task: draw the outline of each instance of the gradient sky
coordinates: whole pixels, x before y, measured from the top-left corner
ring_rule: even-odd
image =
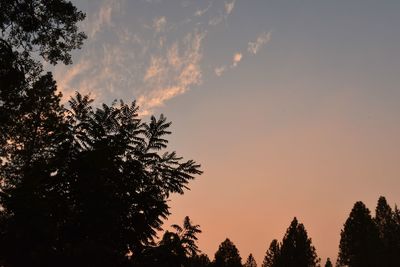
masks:
[[[184,216],[189,215],[203,230],[199,240],[200,248],[212,258],[220,243],[228,236],[236,245],[243,259],[253,252],[259,265],[272,239],[281,239],[294,215],[304,224],[323,262],[328,257],[336,260],[341,229],[355,201],[362,200],[373,211],[380,195],[385,195],[392,206],[400,200],[400,0],[342,0],[330,1],[308,0],[131,0],[75,1],[76,6],[88,14],[82,28],[89,36],[82,50],[74,52],[74,66],[56,66],[55,75],[60,88],[67,97],[76,90],[93,95],[99,103],[121,98],[128,102],[136,98],[142,109],[142,115],[163,113],[173,122],[170,148],[187,158],[192,158],[202,164],[204,174],[190,184],[191,190],[180,196],[174,196],[170,203],[172,214],[165,226],[182,222]]]

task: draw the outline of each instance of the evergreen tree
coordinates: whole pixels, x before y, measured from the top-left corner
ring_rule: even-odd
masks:
[[[189,257],[189,262],[188,266],[191,267],[210,267],[211,265],[211,263],[209,257],[205,254],[199,254],[201,255],[196,255],[190,258]]]
[[[327,258],[327,260],[325,264],[325,267],[333,267],[332,262],[331,264],[330,258]]]
[[[283,239],[282,244],[280,251],[279,261],[279,266],[292,267],[304,267],[319,266],[319,262],[320,260],[317,256],[315,249],[312,245],[311,240],[308,236],[303,224],[299,224],[296,218],[294,218],[289,227]]]
[[[241,256],[240,258],[239,252],[235,245],[227,238],[226,240],[221,243],[215,255],[214,263],[213,267],[240,267],[242,266],[241,261]]]
[[[360,201],[355,203],[348,219],[347,219],[341,232],[341,236],[339,248],[338,263],[339,266],[361,267],[376,266],[381,266],[378,261],[378,253],[380,245],[379,242],[379,232],[374,222],[371,217],[370,212],[367,207]]]
[[[244,265],[242,266],[245,267],[257,267],[257,264],[252,254],[250,254],[247,259]]]
[[[399,233],[396,229],[397,227],[395,217],[395,213],[388,204],[385,197],[381,196],[378,201],[374,221],[377,227],[379,233],[379,237],[381,241],[381,246],[379,252],[379,263],[383,266],[399,266],[400,262],[400,252],[399,241],[400,237]]]
[[[280,245],[279,243],[275,238],[271,243],[268,250],[267,251],[263,262],[262,267],[277,267],[279,266],[278,263],[280,255]]]

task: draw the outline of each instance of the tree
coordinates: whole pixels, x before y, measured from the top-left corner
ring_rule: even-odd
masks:
[[[240,267],[242,266],[241,262],[241,258],[239,254],[239,252],[235,245],[227,238],[226,240],[221,243],[216,253],[215,254],[214,265],[212,266],[219,267]]]
[[[56,93],[56,84],[50,73],[42,74],[42,64],[36,60],[38,56],[54,65],[60,61],[66,64],[71,63],[70,51],[81,46],[85,36],[76,26],[85,16],[68,1],[62,0],[0,1],[0,208],[0,265],[8,267],[25,266],[122,266],[128,263],[128,254],[139,255],[149,246],[155,244],[154,239],[169,211],[167,201],[172,193],[183,194],[189,181],[201,173],[200,166],[191,160],[185,161],[174,152],[166,151],[169,124],[164,116],[150,118],[148,123],[138,118],[136,103],[128,104],[122,102],[93,108],[91,99],[78,93],[69,103],[69,109],[60,104],[61,95]],[[176,235],[171,234],[165,244],[172,245]]]
[[[296,218],[294,218],[286,232],[281,245],[279,260],[278,259],[279,266],[292,267],[303,267],[319,266],[320,259],[317,256],[315,249],[312,245],[311,239],[308,236],[303,224],[299,224]]]
[[[197,252],[199,252],[196,242],[197,239],[196,234],[201,232],[198,225],[193,225],[188,216],[185,216],[183,228],[176,224],[172,225],[176,232],[165,231],[162,239],[157,246],[149,246],[143,250],[143,254],[136,256],[133,263],[137,266],[164,266],[175,267],[188,266],[201,266],[207,263],[208,258],[203,256],[198,258]]]
[[[395,217],[395,213],[388,204],[385,197],[381,196],[378,200],[375,215],[374,221],[377,227],[379,235],[380,241],[381,246],[379,252],[379,257],[378,262],[383,266],[398,266],[400,263],[400,248],[399,243],[400,237],[399,233],[396,228],[398,228]]]
[[[278,263],[280,256],[280,245],[279,243],[275,238],[271,243],[268,250],[267,251],[263,262],[262,267],[277,267],[279,266]]]
[[[379,241],[379,235],[378,230],[371,217],[370,212],[366,206],[360,201],[355,203],[353,208],[349,216],[344,225],[344,227],[341,232],[341,236],[339,248],[338,263],[339,266],[361,267],[376,266],[380,266],[378,261]]]
[[[32,58],[33,51],[38,51],[40,56],[52,64],[56,64],[58,60],[66,64],[71,63],[70,51],[81,47],[83,41],[86,37],[84,33],[78,31],[77,23],[85,18],[85,14],[77,10],[71,2],[63,0],[53,0],[49,1],[41,0],[28,0],[24,1],[12,0],[0,1],[0,40],[7,43],[17,52],[21,58],[27,59]]]
[[[167,201],[171,193],[183,193],[189,181],[202,172],[193,160],[184,161],[173,152],[164,152],[168,141],[163,137],[171,133],[167,130],[170,124],[163,115],[158,119],[151,117],[149,124],[138,119],[136,103],[129,105],[122,102],[93,110],[89,97],[78,94],[70,102],[71,109],[63,112],[62,122],[67,126],[62,143],[50,147],[53,152],[43,158],[32,156],[28,171],[15,172],[11,171],[19,162],[9,161],[10,168],[2,169],[5,181],[17,181],[9,188],[3,188],[2,201],[1,224],[2,233],[1,240],[5,250],[0,250],[0,258],[10,266],[44,266],[59,265],[72,266],[82,262],[90,262],[97,258],[102,265],[96,266],[117,266],[125,261],[128,253],[140,254],[145,246],[154,243],[155,232],[161,229],[162,222],[169,214]],[[18,257],[19,251],[25,251],[25,257]]]
[[[46,251],[47,259],[55,257],[53,248],[58,237],[56,229],[56,219],[60,212],[66,211],[61,208],[63,201],[54,191],[54,180],[51,173],[56,170],[56,164],[64,159],[64,147],[67,141],[67,126],[64,120],[64,110],[60,103],[60,95],[56,94],[56,88],[55,83],[50,73],[39,77],[21,96],[22,101],[18,102],[18,110],[13,112],[12,121],[8,121],[2,129],[1,134],[1,145],[0,156],[3,160],[0,171],[0,176],[2,181],[0,189],[0,204],[2,208],[0,212],[0,261],[13,262],[13,266],[22,266],[33,265],[33,260],[29,255],[40,255]],[[4,105],[0,110],[8,110],[11,105]],[[24,257],[20,257],[20,250],[26,253]],[[29,258],[28,262],[23,262]]]
[[[327,260],[325,264],[325,267],[333,267],[332,262],[331,264],[330,258],[327,258]]]
[[[249,254],[249,255],[244,265],[242,266],[247,267],[257,267],[257,264],[252,254]]]
[[[199,254],[201,255],[196,255],[190,258],[188,266],[191,267],[210,267],[211,265],[211,263],[209,257],[205,254]]]
[[[189,257],[193,257],[197,255],[200,251],[197,246],[196,242],[198,239],[196,235],[202,232],[199,225],[193,225],[189,217],[187,216],[186,216],[183,223],[183,227],[180,226],[176,224],[171,225],[175,229],[176,233],[179,237],[183,248],[184,248],[186,256],[189,258]]]

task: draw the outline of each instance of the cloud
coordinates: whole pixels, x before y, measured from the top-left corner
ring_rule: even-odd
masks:
[[[226,14],[229,14],[227,15],[231,14],[234,8],[235,2],[237,0],[234,0],[230,2],[225,2],[225,10]]]
[[[219,66],[221,67],[216,67],[214,70],[214,71],[217,77],[218,75],[218,77],[222,76],[222,75],[226,70],[226,66]]]
[[[153,21],[153,26],[154,30],[158,33],[164,31],[165,29],[166,24],[166,20],[165,16],[163,16],[161,17],[155,18]]]
[[[152,58],[144,77],[145,87],[151,89],[138,98],[138,105],[141,107],[142,115],[146,115],[155,108],[161,106],[170,99],[187,91],[193,86],[201,84],[202,80],[202,73],[200,65],[202,57],[201,49],[203,40],[206,34],[205,32],[201,32],[195,31],[195,32],[187,34],[181,42],[176,42],[169,47],[166,55]],[[182,53],[178,47],[181,47]]]
[[[239,52],[238,52],[233,55],[232,62],[230,65],[224,65],[214,68],[214,72],[216,76],[221,77],[227,70],[232,69],[237,67],[239,63],[242,59],[243,58],[243,54]]]
[[[262,47],[266,44],[271,40],[271,32],[265,33],[267,32],[264,32],[257,37],[256,41],[252,42],[248,42],[248,52],[249,52],[255,55],[259,50]]]
[[[213,2],[210,2],[207,7],[203,9],[199,9],[195,12],[194,16],[199,17],[203,16],[212,6]]]
[[[85,26],[89,36],[82,50],[78,51],[80,57],[74,58],[74,64],[70,66],[57,65],[54,72],[60,90],[64,95],[64,101],[75,94],[76,89],[85,94],[91,93],[92,97],[96,97],[96,103],[109,102],[114,99],[129,99],[136,98],[141,108],[142,115],[152,113],[155,109],[164,105],[167,101],[184,93],[202,84],[205,79],[202,68],[204,58],[203,44],[208,32],[212,31],[214,26],[227,19],[235,7],[235,1],[219,1],[209,0],[202,5],[202,9],[194,2],[186,8],[177,3],[176,9],[187,10],[187,16],[183,15],[178,19],[163,10],[151,17],[146,17],[138,13],[134,17],[124,11],[134,9],[128,5],[136,5],[135,1],[117,0],[104,0],[93,3],[97,4],[96,12],[89,15]],[[227,71],[234,68],[242,61],[245,54],[238,52],[231,55],[227,63],[213,69],[216,76],[221,76]],[[141,5],[152,5],[160,0],[141,0]]]
[[[209,19],[208,24],[211,26],[215,26],[228,19],[229,15],[232,13],[235,6],[236,0],[231,0],[233,1],[227,1],[223,2],[222,11],[219,11],[219,14]]]
[[[123,1],[109,0],[107,0],[103,2],[103,3],[98,10],[98,11],[88,18],[86,22],[85,21],[86,27],[86,31],[88,34],[89,38],[93,38],[97,33],[101,32],[104,27],[109,27],[113,25],[112,21],[112,17],[113,13],[121,11],[121,6],[123,3]]]
[[[233,59],[232,67],[236,67],[241,60],[243,56],[241,53],[235,53]]]
[[[216,17],[215,17],[211,19],[210,19],[208,24],[212,26],[215,26],[219,24],[223,21],[224,17],[225,16],[218,16]]]

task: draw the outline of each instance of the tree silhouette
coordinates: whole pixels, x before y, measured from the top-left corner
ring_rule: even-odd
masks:
[[[257,264],[252,254],[249,254],[249,255],[244,265],[242,266],[245,267],[257,267]]]
[[[327,260],[324,266],[327,267],[333,267],[332,262],[331,264],[330,258],[327,258]]]
[[[279,265],[278,266],[280,255],[280,245],[279,243],[275,238],[271,243],[268,250],[267,251],[263,261],[262,267],[278,267]]]
[[[191,267],[210,267],[211,265],[211,263],[209,257],[205,254],[202,254],[198,255],[194,255],[193,257],[189,258],[189,262],[188,266]]]
[[[36,149],[38,155],[30,157],[29,164],[21,164],[26,168],[21,172],[19,165],[22,160],[12,160],[8,162],[9,168],[1,168],[7,186],[2,188],[1,237],[4,248],[0,253],[1,258],[9,266],[17,266],[54,265],[55,258],[67,266],[76,265],[80,262],[91,261],[94,257],[105,266],[116,266],[126,260],[126,255],[131,251],[138,255],[144,246],[154,243],[155,232],[161,229],[162,221],[169,214],[167,200],[171,193],[183,193],[189,180],[201,172],[198,165],[192,160],[184,161],[173,152],[164,152],[168,141],[163,137],[171,133],[167,130],[170,124],[163,115],[158,120],[152,116],[149,123],[142,122],[137,115],[138,108],[134,102],[130,105],[123,103],[103,106],[95,110],[90,105],[91,101],[88,97],[78,94],[70,102],[71,110],[64,110],[62,121],[67,125],[62,142],[45,149],[46,153]],[[19,251],[25,251],[25,257],[19,257]],[[39,89],[31,91],[38,94]],[[41,115],[39,122],[43,123]]]
[[[186,216],[183,223],[183,227],[180,226],[176,224],[171,225],[175,230],[180,239],[182,247],[184,248],[186,256],[189,258],[189,257],[193,257],[199,253],[200,251],[197,246],[196,242],[198,239],[196,235],[202,232],[199,225],[193,225],[189,217],[187,216]]]
[[[399,228],[396,224],[395,218],[395,214],[390,207],[386,201],[385,197],[381,196],[378,201],[376,209],[374,221],[377,227],[379,233],[379,237],[381,241],[381,247],[379,251],[379,263],[383,266],[398,266],[400,263],[400,250],[399,241],[400,237],[399,233],[396,228]]]
[[[344,266],[357,267],[380,266],[378,261],[379,243],[379,239],[378,230],[371,217],[370,212],[366,206],[360,201],[355,203],[348,219],[347,219],[341,232],[341,236],[339,248],[338,263],[339,266]]]
[[[168,266],[172,267],[175,266],[179,267],[182,266],[202,266],[202,264],[209,264],[208,257],[204,258],[204,255],[198,257],[197,252],[199,252],[196,242],[197,239],[196,234],[200,233],[199,225],[193,225],[188,216],[186,216],[184,220],[184,224],[182,228],[176,224],[172,225],[176,232],[165,231],[162,240],[155,246],[149,246],[143,249],[143,252],[134,259],[134,264],[137,266]]]
[[[286,232],[281,245],[280,254],[278,262],[278,266],[293,267],[303,267],[319,266],[320,259],[318,258],[314,247],[311,242],[311,240],[308,236],[303,224],[299,224],[296,218],[294,218]]]
[[[187,183],[201,172],[198,164],[191,160],[185,161],[174,152],[166,152],[169,123],[162,114],[158,119],[151,117],[149,122],[143,122],[138,116],[135,102],[129,105],[122,102],[93,108],[91,99],[78,93],[69,103],[69,108],[64,108],[60,103],[61,94],[56,93],[56,84],[50,73],[42,74],[42,64],[37,60],[38,56],[54,65],[60,61],[66,64],[71,63],[70,51],[82,45],[85,35],[78,31],[77,23],[86,17],[67,0],[31,0],[23,1],[0,1],[0,208],[0,265],[9,267],[16,266],[122,266],[128,262],[128,255],[140,255],[147,246],[155,244],[154,238],[164,219],[169,215],[168,199],[172,193],[182,194],[187,187]],[[173,247],[179,236],[171,232],[163,242],[163,246]]]
[[[60,104],[60,95],[56,95],[56,86],[50,73],[40,77],[29,86],[21,97],[21,101],[15,99],[13,103],[8,103],[0,108],[8,114],[12,111],[13,104],[19,107],[13,111],[12,120],[6,120],[1,132],[1,147],[0,156],[3,160],[0,171],[2,182],[0,186],[0,204],[2,208],[0,212],[0,257],[2,261],[13,262],[14,266],[32,266],[35,257],[38,261],[44,252],[47,259],[55,257],[54,244],[58,238],[57,217],[67,210],[62,208],[64,201],[59,194],[55,192],[53,172],[57,169],[59,162],[65,159],[64,154],[64,148],[67,138],[67,126],[64,120],[64,110]],[[20,257],[20,251],[25,251],[25,257]]]
[[[241,258],[239,254],[239,252],[235,245],[227,238],[226,240],[221,243],[216,253],[215,252],[215,257],[213,266],[218,267],[240,267],[242,266],[241,262]]]
[[[37,50],[41,57],[53,64],[61,61],[66,64],[71,63],[70,51],[81,47],[83,41],[86,37],[84,33],[78,31],[77,23],[85,18],[84,14],[76,9],[71,2],[63,0],[54,0],[50,1],[40,0],[29,0],[25,1],[10,0],[6,1],[0,1],[0,40],[6,43],[16,51],[21,58],[28,59],[32,58],[31,53]]]

